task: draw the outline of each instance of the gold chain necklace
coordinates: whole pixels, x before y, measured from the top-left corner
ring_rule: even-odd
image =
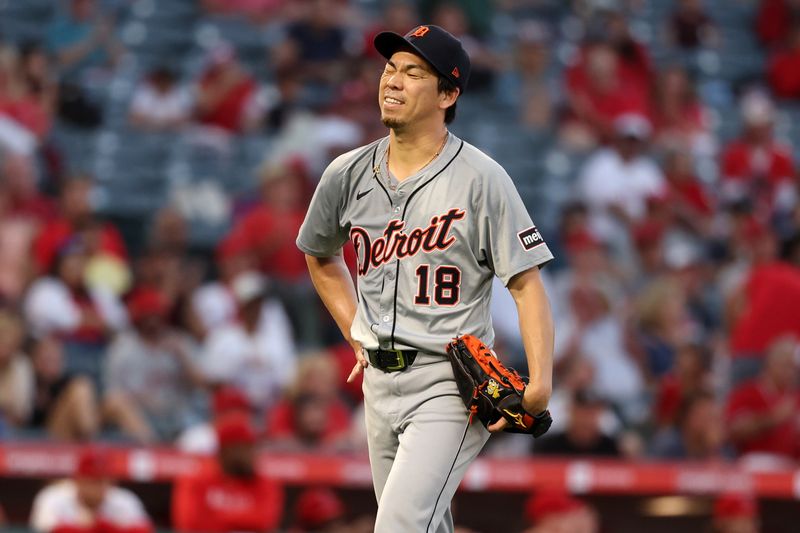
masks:
[[[449,130],[444,137],[442,143],[432,157],[413,174],[415,174],[419,172],[433,162],[440,154],[444,147],[449,136]],[[388,143],[386,149],[384,153],[384,159],[388,170],[389,163],[390,149],[390,143]],[[385,180],[387,185],[391,190],[395,190],[396,186],[392,182],[390,175],[386,175]],[[377,165],[375,170],[379,170],[378,169]]]

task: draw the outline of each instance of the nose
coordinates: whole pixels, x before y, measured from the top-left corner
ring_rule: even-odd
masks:
[[[395,89],[400,89],[402,86],[402,76],[400,72],[396,71],[387,76],[386,85],[388,88]]]

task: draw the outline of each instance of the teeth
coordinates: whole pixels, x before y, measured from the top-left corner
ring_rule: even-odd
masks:
[[[384,101],[388,103],[395,104],[401,104],[403,103],[399,100],[389,97],[385,97]]]

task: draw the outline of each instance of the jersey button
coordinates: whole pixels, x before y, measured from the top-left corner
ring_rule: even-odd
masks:
[[[383,322],[388,322],[390,319],[391,318],[387,315],[385,316],[383,316]]]
[[[398,206],[394,208],[394,212],[396,213],[400,213],[401,210],[399,206]]]
[[[390,272],[387,273],[387,279],[392,280],[394,279],[394,273],[390,271]]]

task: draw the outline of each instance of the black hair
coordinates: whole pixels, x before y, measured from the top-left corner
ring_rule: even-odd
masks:
[[[439,74],[438,79],[438,93],[451,93],[457,91],[457,86],[449,79]],[[457,102],[455,102],[445,110],[445,115],[444,120],[445,124],[450,124],[455,119]]]

